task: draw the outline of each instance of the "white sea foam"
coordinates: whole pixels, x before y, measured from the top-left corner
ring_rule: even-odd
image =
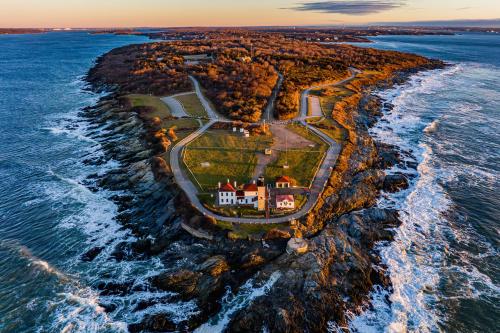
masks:
[[[58,226],[63,234],[69,232],[73,239],[75,232],[80,232],[81,238],[77,245],[80,252],[73,258],[69,258],[64,267],[65,271],[78,272],[78,276],[65,282],[63,289],[48,305],[51,310],[50,324],[44,324],[40,331],[75,332],[126,332],[128,324],[141,321],[146,315],[158,313],[167,313],[172,321],[179,322],[187,319],[198,312],[196,302],[180,302],[171,300],[175,294],[150,290],[148,279],[166,270],[159,258],[143,260],[109,260],[117,244],[134,242],[136,238],[129,230],[122,227],[115,219],[118,207],[108,198],[119,193],[106,191],[102,189],[97,192],[90,191],[84,184],[88,174],[102,174],[119,166],[118,162],[111,160],[99,166],[86,166],[75,156],[73,160],[69,159],[55,170],[49,169],[47,173],[47,181],[31,188],[34,194],[42,194],[45,200],[51,201],[53,210],[60,212],[61,219]],[[43,129],[56,136],[63,135],[74,142],[75,151],[89,159],[99,159],[103,157],[103,152],[98,141],[92,138],[104,132],[98,128],[92,128],[92,137],[89,136],[89,123],[78,115],[79,110],[75,109],[68,113],[61,114],[51,118]],[[125,295],[111,295],[101,296],[93,285],[100,282],[125,283],[132,283],[132,292]],[[46,272],[58,276],[61,280],[70,275],[55,269],[48,262],[41,260],[33,260],[33,265]],[[95,247],[104,247],[99,255],[90,263],[83,263],[78,256]],[[110,313],[106,313],[100,304],[112,305],[116,309]],[[152,305],[138,311],[134,310],[142,301]],[[83,105],[95,103],[98,96],[93,95]],[[75,89],[80,87],[78,79],[75,83]],[[37,198],[30,205],[37,204]]]
[[[226,327],[234,313],[247,307],[255,299],[266,294],[278,280],[282,274],[278,272],[274,272],[266,282],[261,286],[255,286],[253,280],[248,280],[240,289],[236,295],[232,294],[231,290],[227,290],[226,294],[223,299],[222,309],[220,313],[198,328],[195,332],[200,333],[211,333],[222,332]]]
[[[394,108],[383,116],[384,121],[371,130],[371,134],[378,140],[401,147],[405,151],[412,151],[412,155],[404,158],[419,163],[417,177],[412,183],[410,189],[394,194],[385,194],[379,201],[380,206],[398,208],[403,225],[397,229],[395,240],[388,245],[382,243],[377,247],[386,266],[393,285],[392,293],[377,287],[371,294],[373,308],[358,316],[354,316],[350,322],[350,329],[354,332],[431,332],[440,331],[440,324],[445,318],[446,314],[436,310],[436,304],[443,296],[439,294],[438,285],[443,274],[456,277],[457,297],[477,297],[484,290],[498,294],[499,288],[484,274],[468,263],[466,256],[461,257],[460,265],[450,265],[446,259],[450,250],[448,240],[453,239],[467,240],[467,233],[452,226],[446,216],[453,204],[439,182],[457,178],[457,170],[451,168],[441,169],[430,145],[422,141],[422,132],[426,133],[430,140],[439,127],[440,120],[434,113],[434,119],[429,119],[430,111],[435,107],[426,96],[447,88],[448,80],[463,71],[463,65],[457,65],[449,69],[425,73],[414,76],[407,84],[381,93],[381,96],[393,104]],[[477,105],[465,104],[460,111],[473,112],[480,110]],[[474,168],[474,172],[484,176],[479,168]],[[397,167],[387,172],[403,171]]]

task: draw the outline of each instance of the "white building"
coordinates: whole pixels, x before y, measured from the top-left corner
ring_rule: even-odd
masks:
[[[236,189],[228,182],[225,185],[221,186],[219,182],[218,197],[218,205],[222,206],[227,205],[233,205],[237,203],[236,193]]]
[[[234,206],[238,205],[243,206],[251,206],[256,209],[261,210],[265,210],[265,200],[266,190],[263,183],[260,187],[255,183],[247,184],[243,185],[239,190],[235,181],[234,186],[228,181],[227,183],[223,185],[219,184],[217,196],[217,202],[219,206]]]
[[[253,184],[246,184],[244,185],[242,190],[240,190],[236,191],[236,195],[238,202],[239,205],[251,205],[255,208],[259,207],[258,206],[258,189],[257,185],[252,183]]]

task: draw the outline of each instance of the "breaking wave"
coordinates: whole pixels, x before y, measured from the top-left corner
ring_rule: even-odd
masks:
[[[455,297],[470,299],[488,295],[500,295],[500,288],[485,274],[480,272],[467,257],[469,252],[457,250],[452,244],[458,242],[477,242],[482,238],[473,231],[457,225],[463,217],[456,210],[456,205],[443,185],[456,179],[465,171],[469,179],[480,177],[484,181],[487,171],[475,166],[465,166],[461,163],[445,163],[441,158],[446,151],[441,150],[441,140],[436,139],[440,132],[441,123],[448,121],[447,111],[460,109],[468,113],[480,110],[480,106],[464,103],[457,104],[448,100],[445,104],[437,104],[435,95],[446,90],[450,84],[457,84],[464,71],[464,66],[459,64],[444,70],[437,70],[415,75],[405,84],[378,94],[392,105],[384,110],[383,120],[370,131],[374,139],[399,147],[406,162],[418,163],[417,171],[400,166],[392,167],[387,173],[402,172],[415,175],[408,190],[393,194],[384,194],[377,205],[399,209],[402,224],[398,229],[393,243],[379,243],[377,247],[393,285],[389,291],[376,286],[371,295],[372,306],[359,316],[353,316],[350,325],[351,332],[439,332],[449,317],[442,303]],[[480,255],[491,256],[497,254],[493,246],[485,242],[483,247],[486,251]],[[456,290],[452,293],[446,288],[451,282]],[[456,154],[461,152],[455,141]],[[490,182],[494,181],[495,175],[490,174]],[[461,260],[453,260],[456,256]]]
[[[222,300],[222,309],[216,316],[210,319],[204,324],[194,331],[197,333],[203,333],[222,332],[226,327],[234,313],[247,307],[255,299],[266,294],[278,280],[282,275],[278,272],[274,272],[266,282],[261,286],[255,286],[253,280],[249,280],[243,285],[241,287],[236,295],[232,294],[231,290],[228,289]]]
[[[61,268],[56,268],[48,262],[30,255],[29,249],[20,245],[20,253],[30,260],[30,264],[58,278],[58,282],[53,288],[57,295],[49,300],[42,298],[33,300],[32,305],[34,309],[42,307],[50,307],[50,316],[44,311],[40,320],[40,331],[79,332],[127,332],[128,324],[141,321],[145,316],[160,313],[169,314],[172,321],[177,323],[185,320],[198,312],[196,302],[183,302],[175,299],[176,294],[150,290],[148,279],[166,270],[159,258],[123,260],[113,260],[113,253],[118,245],[135,241],[136,237],[116,221],[117,206],[109,197],[120,193],[112,193],[102,189],[92,190],[87,186],[88,176],[92,174],[102,175],[118,166],[117,161],[109,160],[99,165],[87,165],[82,163],[81,156],[92,159],[104,158],[100,143],[92,137],[100,134],[99,129],[93,128],[91,136],[88,122],[79,116],[77,109],[74,112],[52,117],[49,121],[49,125],[42,128],[57,136],[63,135],[70,140],[75,140],[75,147],[79,147],[74,156],[56,170],[49,168],[46,172],[46,181],[35,185],[32,191],[42,197],[31,201],[28,205],[35,205],[39,202],[49,200],[53,210],[61,212],[58,226],[69,247],[75,246],[74,254],[61,264]],[[125,283],[130,285],[128,294],[101,294],[96,285],[108,283]],[[94,248],[102,249],[96,257],[89,263],[82,262],[81,255]],[[114,309],[108,313],[107,308]]]

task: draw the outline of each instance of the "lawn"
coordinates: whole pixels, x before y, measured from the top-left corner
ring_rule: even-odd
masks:
[[[272,136],[250,136],[249,138],[245,138],[241,133],[237,132],[236,133],[228,130],[208,130],[201,136],[189,144],[189,148],[199,147],[197,148],[204,148],[208,147],[213,148],[218,148],[237,149],[242,148],[246,150],[255,150],[264,151],[264,149],[269,147],[272,143]]]
[[[177,100],[183,105],[184,109],[190,116],[198,118],[208,118],[208,115],[206,111],[196,94],[197,93],[192,93],[190,94],[178,96],[174,98]]]
[[[338,143],[343,143],[347,138],[347,131],[339,124],[334,120],[330,118],[323,118],[321,121],[313,122],[312,123],[313,126],[319,129],[324,133],[333,139]]]
[[[131,94],[126,96],[129,100],[132,106],[133,107],[144,106],[148,106],[154,109],[152,112],[147,114],[149,118],[158,117],[161,119],[167,118],[171,116],[170,111],[168,107],[159,97],[147,95],[139,94]]]
[[[248,224],[234,224],[230,222],[217,221],[217,225],[222,229],[231,231],[231,237],[241,239],[246,239],[250,236],[255,235],[262,235],[273,229],[278,229],[286,231],[290,231],[288,222],[284,223],[272,224],[265,223],[263,219],[262,223]]]
[[[296,185],[299,186],[309,187],[315,175],[316,170],[328,148],[328,144],[323,141],[323,140],[303,126],[295,124],[289,124],[287,128],[317,144],[313,147],[298,149],[291,148],[287,151],[282,151],[278,152],[278,158],[273,162],[266,166],[264,174],[267,182],[269,182],[282,175],[286,175],[296,180]],[[282,166],[288,164],[289,168],[285,170]]]
[[[245,183],[250,181],[257,163],[256,151],[263,151],[272,144],[272,136],[252,136],[248,138],[243,137],[240,133],[236,133],[226,130],[213,130],[208,131],[188,145],[184,154],[184,163],[192,173],[191,178],[195,178],[194,183],[200,186],[202,193],[216,189],[218,182],[225,182],[228,178],[232,182],[236,180],[239,184]]]
[[[237,149],[205,148],[187,148],[184,154],[184,163],[189,168],[204,192],[216,189],[218,182],[224,182],[229,178],[231,182],[236,181],[240,184],[250,181],[253,172],[257,163],[257,158],[254,151],[245,151]],[[204,166],[203,163],[209,163]]]
[[[324,150],[320,151],[294,150],[290,150],[287,152],[279,152],[278,159],[274,162],[266,166],[265,171],[265,177],[268,182],[274,181],[278,176],[286,175],[296,180],[296,186],[309,187],[315,175],[316,170],[320,163],[323,157],[325,152]],[[283,166],[288,161],[289,169],[284,169]]]

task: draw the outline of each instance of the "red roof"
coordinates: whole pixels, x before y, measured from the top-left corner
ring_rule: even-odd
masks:
[[[282,177],[278,177],[276,180],[277,183],[290,183],[291,181],[289,177],[287,176],[280,176]]]
[[[243,190],[246,191],[250,191],[254,192],[258,190],[257,185],[252,183],[253,184],[246,184],[243,186]]]
[[[286,200],[286,201],[290,202],[294,202],[294,196],[292,195],[276,195],[276,202],[282,202]]]
[[[219,188],[219,192],[236,192],[235,188],[229,183],[227,183],[225,184]]]

